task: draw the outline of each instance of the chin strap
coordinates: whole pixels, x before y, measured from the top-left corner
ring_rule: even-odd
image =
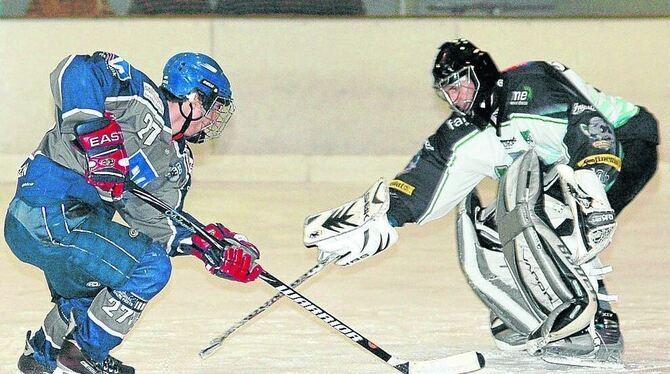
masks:
[[[496,136],[501,138],[501,128],[499,124],[505,114],[503,112],[505,96],[500,94],[495,88],[492,91],[487,104],[488,108],[487,108],[485,113],[487,113],[489,117],[485,122],[492,124],[496,131]]]
[[[183,124],[181,128],[178,133],[174,134],[172,137],[173,140],[178,140],[184,137],[184,133],[189,127],[193,120],[197,120],[202,119],[203,115],[196,119],[193,118],[193,105],[189,100],[189,105],[190,111],[188,115],[185,114],[182,108],[183,101],[179,106],[180,112],[184,119],[185,119]],[[197,134],[193,136],[199,136]]]
[[[495,92],[492,92],[487,99],[480,103],[478,107],[474,107],[466,117],[467,120],[481,130],[485,130],[490,125],[496,129],[496,136],[500,137],[501,136],[498,118],[502,118],[500,116],[499,110],[502,106],[497,101],[498,94],[497,96]]]

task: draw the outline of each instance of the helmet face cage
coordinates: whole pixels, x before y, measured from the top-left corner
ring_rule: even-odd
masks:
[[[449,75],[434,82],[434,87],[438,96],[449,103],[453,111],[462,115],[466,115],[472,112],[473,105],[480,88],[480,83],[474,70],[474,66],[466,66]],[[454,97],[448,93],[454,92],[458,95]],[[461,95],[468,95],[468,97],[461,97]]]
[[[202,142],[220,137],[235,110],[234,101],[230,98],[216,97],[211,105],[207,110],[203,117],[205,120],[209,120],[210,124],[207,125],[196,135]]]
[[[235,106],[232,98],[221,97],[214,94],[207,96],[203,94],[200,90],[196,90],[198,101],[202,107],[204,114],[198,118],[194,119],[207,122],[199,132],[187,138],[190,143],[199,143],[220,137],[235,110]]]

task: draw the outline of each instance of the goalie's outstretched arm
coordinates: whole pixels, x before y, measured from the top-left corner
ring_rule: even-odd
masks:
[[[398,241],[398,235],[395,228],[408,223],[425,223],[444,216],[486,176],[494,176],[496,165],[508,162],[504,153],[484,154],[483,150],[501,148],[496,139],[486,135],[473,127],[453,127],[450,117],[437,131],[425,141],[423,146],[404,169],[388,184],[379,181],[360,197],[333,209],[312,215],[305,220],[305,245],[309,247],[315,246],[320,249],[320,257],[334,254],[340,256],[336,264],[346,266],[356,263],[380,253]],[[321,233],[315,237],[309,236],[316,232]]]

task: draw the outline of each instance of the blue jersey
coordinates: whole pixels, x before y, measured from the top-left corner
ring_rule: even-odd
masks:
[[[185,193],[189,186],[193,162],[192,153],[184,141],[173,141],[166,97],[152,80],[121,57],[105,52],[97,52],[92,55],[71,55],[62,60],[51,74],[51,89],[56,106],[54,126],[46,133],[34,155],[42,155],[63,167],[83,175],[86,169],[86,158],[79,146],[74,129],[80,122],[103,116],[103,112],[111,112],[121,126],[124,137],[124,145],[129,157],[130,167],[129,178],[173,206],[181,209]],[[168,251],[179,238],[177,228],[171,221],[129,194],[125,194],[122,200],[113,205],[129,225],[163,244]],[[38,191],[46,185],[70,183],[48,177],[48,173],[42,173],[43,179],[21,188],[32,189]],[[69,194],[83,193],[87,188],[83,184],[81,189],[63,188]]]

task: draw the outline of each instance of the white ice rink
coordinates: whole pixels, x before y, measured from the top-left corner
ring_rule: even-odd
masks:
[[[207,360],[199,359],[198,352],[216,334],[224,331],[275,294],[275,290],[261,281],[246,285],[223,281],[207,274],[196,258],[176,258],[171,282],[158,297],[151,301],[138,324],[113,355],[136,368],[139,373],[392,373],[396,371],[288,300],[282,300],[239,330],[227,340],[222,348]],[[395,356],[411,360],[425,360],[477,349],[487,357],[487,367],[480,373],[608,373],[613,371],[574,368],[547,364],[524,353],[501,353],[493,345],[488,328],[488,312],[468,287],[457,263],[453,214],[423,227],[411,226],[400,229],[400,242],[382,255],[350,268],[328,267],[298,288],[310,299]],[[670,373],[670,298],[669,286],[670,194],[666,182],[670,174],[666,169],[660,172],[638,199],[621,215],[614,243],[601,258],[615,269],[606,280],[610,292],[621,296],[615,307],[620,316],[626,347],[626,372]],[[202,221],[220,221],[245,234],[262,250],[261,262],[267,271],[289,283],[315,264],[315,254],[301,245],[302,221],[307,214],[333,207],[362,193],[368,184],[345,184],[239,183],[205,184],[196,182],[185,208]],[[47,290],[40,271],[17,260],[2,240],[0,244],[0,279],[4,296],[0,308],[0,373],[13,373],[17,359],[22,351],[25,330],[37,328],[51,307]],[[14,191],[13,184],[1,184],[0,205],[5,209]]]

